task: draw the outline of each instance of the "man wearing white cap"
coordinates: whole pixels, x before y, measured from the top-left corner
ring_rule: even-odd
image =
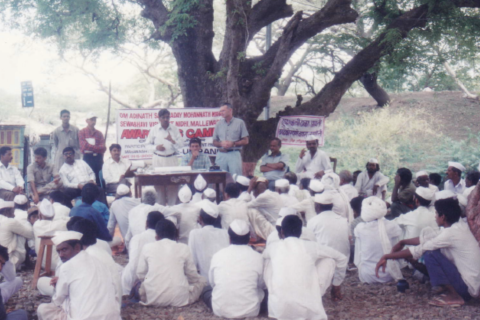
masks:
[[[268,180],[269,189],[273,191],[275,181],[282,178],[286,172],[288,166],[289,160],[288,154],[285,154],[280,151],[281,145],[281,140],[277,138],[273,138],[270,142],[270,154],[265,154],[261,159],[260,171],[262,172],[264,177]]]
[[[295,171],[299,176],[299,180],[305,177],[313,179],[314,178],[321,178],[326,170],[330,170],[332,169],[329,156],[323,151],[318,148],[319,144],[318,139],[319,138],[312,135],[308,135],[306,139],[306,146],[309,152],[307,154],[306,149],[302,149],[298,159],[295,166]]]
[[[79,130],[76,126],[69,124],[70,118],[70,112],[64,109],[60,111],[60,118],[62,122],[62,125],[58,127],[53,131],[51,139],[52,139],[51,143],[55,146],[55,150],[54,167],[53,173],[57,174],[64,163],[63,150],[68,147],[72,147],[74,150],[75,159],[80,159],[80,146],[78,136]]]
[[[122,149],[119,144],[112,144],[109,148],[110,153],[111,157],[106,160],[102,167],[102,175],[105,182],[105,190],[107,194],[112,194],[116,192],[117,188],[120,184],[124,184],[130,187],[131,183],[125,178],[129,177],[133,177],[133,170],[131,170],[132,164],[129,159],[121,157],[121,153]]]
[[[269,292],[268,305],[269,317],[279,319],[328,319],[322,304],[322,296],[332,283],[332,300],[336,301],[342,298],[340,290],[345,274],[348,261],[344,255],[333,249],[311,241],[304,241],[299,238],[302,231],[302,221],[298,216],[288,215],[282,220],[282,235],[283,241],[276,241],[266,248],[263,254],[265,267],[264,272],[264,278]]]
[[[191,203],[197,203],[201,201],[203,196],[203,192],[207,187],[207,183],[206,181],[200,173],[196,178],[194,182],[194,185],[195,193],[192,198]]]
[[[418,237],[422,229],[426,227],[430,227],[436,231],[438,228],[435,217],[435,213],[428,209],[435,194],[431,189],[423,187],[419,187],[415,189],[414,200],[416,209],[401,215],[392,221],[396,222],[402,229],[403,231],[402,239],[408,239]]]
[[[179,243],[188,244],[189,235],[192,230],[197,228],[197,223],[200,212],[200,207],[196,204],[191,203],[192,195],[191,189],[185,184],[178,192],[178,198],[181,203],[172,207],[166,207],[164,214],[166,218],[170,215],[178,213],[180,214],[180,220],[178,228],[179,236],[178,241]]]
[[[355,257],[354,261],[358,269],[359,278],[362,283],[385,283],[395,280],[397,281],[403,279],[400,267],[396,261],[388,264],[387,272],[383,272],[377,277],[375,273],[375,267],[377,263],[383,255],[390,252],[394,244],[396,244],[402,235],[402,229],[394,222],[384,218],[387,212],[387,207],[384,201],[374,196],[370,196],[362,201],[361,212],[361,217],[365,222],[359,223],[354,230],[355,240]]]
[[[348,197],[345,193],[340,187],[340,177],[336,173],[332,172],[328,172],[322,177],[321,181],[325,187],[324,193],[330,193],[333,199],[333,212],[347,219],[350,224],[354,219],[353,214],[353,210],[351,209],[350,202]]]
[[[132,198],[130,189],[126,184],[121,184],[117,186],[116,194],[116,198],[111,205],[110,210],[109,222],[108,220],[107,228],[112,238],[117,224],[118,223],[122,237],[125,239],[128,229],[128,215],[131,209],[135,207],[140,204],[139,199]]]
[[[308,188],[310,195],[309,197],[296,204],[295,204],[290,207],[297,210],[304,217],[303,221],[307,222],[311,219],[316,216],[314,197],[318,194],[324,193],[325,188],[324,184],[320,180],[316,179],[311,179]]]
[[[26,256],[25,246],[19,248],[17,240],[18,237],[23,237],[27,239],[33,239],[33,232],[32,228],[15,219],[13,214],[14,202],[6,201],[0,199],[0,245],[6,247],[10,256],[10,260],[18,269],[25,260]]]
[[[210,188],[206,188],[203,192],[202,196],[202,200],[205,199],[206,199],[216,204],[216,191],[214,189]]]
[[[173,222],[165,219],[159,221],[156,226],[156,242],[145,245],[140,255],[139,262],[137,268],[137,276],[141,283],[139,287],[133,289],[137,291],[142,305],[165,306],[170,306],[179,307],[188,305],[197,301],[203,289],[207,283],[205,278],[199,275],[194,264],[191,252],[187,245],[176,242],[177,231]]]
[[[282,206],[285,207],[297,204],[299,202],[297,198],[296,197],[289,194],[290,186],[289,181],[286,179],[279,179],[275,181],[275,190],[280,196],[282,202]]]
[[[213,256],[209,272],[209,282],[214,291],[202,292],[202,298],[209,308],[213,309],[214,314],[220,317],[227,318],[236,318],[255,317],[259,314],[261,307],[261,303],[265,296],[264,290],[265,286],[263,278],[263,259],[261,255],[250,247],[248,245],[250,237],[250,228],[247,222],[243,220],[234,220],[230,225],[228,232],[230,241],[230,245],[220,250]]]
[[[227,230],[231,222],[236,219],[240,219],[248,221],[248,209],[247,204],[245,201],[238,199],[240,194],[240,190],[237,184],[232,183],[228,183],[224,190],[224,200],[218,205],[219,213],[221,217],[221,224],[223,229]]]
[[[235,179],[238,187],[239,187],[241,193],[238,199],[242,200],[248,203],[253,199],[248,191],[250,186],[250,179],[246,177],[241,175],[237,175]]]
[[[122,272],[122,286],[124,295],[130,294],[132,288],[136,281],[138,280],[136,272],[139,258],[141,252],[144,246],[148,244],[156,241],[155,227],[158,222],[159,221],[164,219],[163,214],[157,211],[152,212],[148,213],[146,223],[145,230],[141,233],[134,236],[129,243],[128,249],[128,253],[129,257],[128,263],[125,267]]]
[[[10,164],[13,161],[12,148],[8,146],[0,147],[0,198],[8,201],[12,201],[16,194],[24,194],[24,180],[18,169]]]
[[[22,194],[15,196],[14,201],[14,218],[23,224],[27,228],[32,229],[33,233],[32,224],[28,220],[28,213],[27,211],[29,207],[29,202],[26,196]],[[17,236],[17,248],[22,249],[20,248],[25,248],[25,244],[28,242],[29,247],[33,249],[34,247],[34,239],[33,237],[29,239],[25,238],[26,237]],[[25,249],[25,255],[27,252]]]
[[[362,172],[358,175],[355,187],[358,191],[359,195],[366,197],[375,196],[385,201],[385,197],[387,189],[387,185],[389,181],[389,178],[383,175],[380,171],[380,167],[377,159],[373,158],[367,162],[366,166],[366,170]]]
[[[177,156],[184,144],[184,141],[179,130],[175,125],[170,123],[170,111],[167,109],[159,109],[158,116],[159,123],[150,129],[146,143],[148,151],[153,153],[153,167],[165,167],[178,166],[178,160]],[[172,206],[176,204],[176,195],[178,191],[178,185],[168,185],[165,192],[165,186],[156,186],[155,188],[159,196],[158,202],[163,205],[167,205]]]
[[[38,320],[69,319],[94,319],[117,320],[120,318],[120,301],[117,301],[116,292],[113,276],[110,271],[101,261],[82,250],[82,245],[80,241],[83,234],[75,231],[63,231],[57,233],[51,240],[56,246],[63,265],[59,270],[58,279],[54,282],[55,288],[55,292],[51,303],[40,304],[37,310]]]
[[[212,258],[215,253],[229,245],[229,239],[227,230],[221,228],[218,206],[207,200],[203,200],[198,204],[201,208],[198,221],[202,228],[200,229],[195,229],[190,232],[188,244],[190,248],[194,262],[201,275],[208,280],[208,274],[210,267],[210,263]]]
[[[429,175],[427,171],[422,171],[424,170],[420,171],[415,174],[416,182],[419,187],[422,187],[431,189],[434,193],[434,194],[439,191],[438,187],[430,183]]]
[[[103,135],[99,130],[95,129],[97,118],[96,114],[92,112],[89,112],[86,117],[87,127],[79,131],[78,134],[79,142],[80,146],[80,150],[83,155],[83,159],[92,169],[95,174],[96,178],[96,183],[99,187],[101,185],[100,180],[99,173],[102,169],[103,163],[103,156],[106,150],[105,139]]]
[[[444,190],[449,190],[456,194],[462,194],[466,188],[465,181],[462,177],[462,172],[465,172],[465,167],[461,164],[457,162],[448,162],[448,167],[446,173],[446,178],[448,179],[444,184]]]
[[[33,227],[33,231],[35,242],[35,250],[38,254],[40,248],[40,244],[41,240],[39,236],[49,233],[53,233],[57,231],[66,231],[68,227],[66,227],[68,220],[62,219],[54,220],[55,213],[51,202],[45,199],[40,203],[39,210],[39,219],[34,223]],[[59,258],[54,245],[52,253],[52,258],[51,262],[52,270],[56,270],[55,269],[58,263]],[[42,267],[45,267],[46,256],[42,262]]]
[[[266,243],[267,248],[271,243],[281,240],[281,227],[283,220],[286,216],[291,215],[299,216],[302,221],[303,225],[305,225],[305,220],[304,222],[300,214],[295,208],[285,207],[280,210],[278,218],[275,225],[276,231],[271,232],[268,236]],[[302,232],[300,236],[300,239],[308,241],[316,241],[315,235],[313,231],[302,225]]]
[[[334,198],[330,192],[316,195],[314,199],[317,215],[308,221],[307,228],[311,230],[315,235],[317,243],[333,248],[343,254],[349,259],[350,255],[349,226],[348,220],[332,211]]]
[[[393,260],[400,259],[412,259],[417,260],[423,258],[430,280],[432,287],[437,286],[443,293],[434,297],[428,304],[438,306],[460,306],[471,299],[480,295],[480,271],[478,267],[480,263],[480,250],[477,241],[466,223],[461,220],[461,210],[457,199],[452,198],[442,199],[437,198],[435,204],[437,225],[441,228],[437,230],[429,228],[424,228],[419,237],[400,241],[391,251],[380,258],[375,270],[380,271]],[[402,251],[405,245],[413,246]]]

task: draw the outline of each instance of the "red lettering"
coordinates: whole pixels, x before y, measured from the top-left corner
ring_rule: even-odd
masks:
[[[131,131],[130,133],[131,130],[128,130],[126,129],[122,131],[121,139],[130,139],[131,135]]]
[[[194,130],[192,129],[188,129],[186,132],[186,134],[187,138],[191,139],[191,138],[195,137],[194,132]]]

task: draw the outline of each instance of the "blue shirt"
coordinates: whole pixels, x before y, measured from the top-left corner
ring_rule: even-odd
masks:
[[[76,206],[72,209],[70,213],[70,217],[78,216],[89,220],[95,223],[97,227],[97,238],[106,241],[112,241],[112,237],[109,232],[106,224],[101,214],[89,204],[82,203],[78,206]]]
[[[223,117],[219,122],[216,123],[213,136],[213,140],[222,141],[231,141],[235,142],[249,136],[248,132],[245,125],[244,121],[238,118],[232,117],[231,121],[228,124]],[[239,150],[243,147],[233,147],[228,150]]]
[[[109,210],[107,206],[103,203],[96,200],[92,205],[92,207],[100,213],[107,224],[108,224],[109,218]],[[75,206],[78,206],[83,203],[81,199],[80,199],[76,201]]]
[[[209,170],[210,166],[212,166],[210,159],[208,155],[203,153],[204,152],[200,152],[198,156],[194,161],[192,165],[192,169],[194,170],[203,169]],[[192,154],[190,150],[188,153],[183,156],[181,162],[181,166],[188,166],[188,164],[192,157]]]
[[[266,154],[262,157],[261,162],[261,166],[263,166],[269,163],[278,163],[282,162],[284,164],[284,168],[281,170],[274,170],[267,172],[263,172],[264,177],[268,180],[274,180],[281,179],[284,177],[289,161],[289,157],[287,154],[283,154],[280,152],[275,156],[274,156]]]

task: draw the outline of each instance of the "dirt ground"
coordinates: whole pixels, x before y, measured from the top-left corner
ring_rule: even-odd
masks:
[[[339,302],[333,302],[327,293],[323,299],[323,303],[329,319],[403,319],[480,319],[480,299],[474,299],[461,308],[440,308],[431,306],[427,303],[431,296],[429,284],[422,284],[410,276],[411,272],[407,270],[404,274],[411,287],[405,294],[398,293],[394,284],[378,285],[360,284],[356,271],[348,272],[342,290],[344,298]],[[163,308],[145,307],[137,304],[129,306],[122,310],[122,320],[143,320],[166,319],[178,320],[197,319],[219,319],[211,313],[201,301],[192,305],[181,308]],[[12,297],[7,304],[7,310],[11,310],[23,308],[29,313],[30,319],[37,319],[36,310],[39,304],[50,301],[49,297],[41,296],[36,289],[30,289],[33,271],[19,272],[24,280],[24,285],[21,291]],[[126,255],[119,255],[114,257],[118,263],[125,265],[127,261]],[[266,319],[266,317],[258,317],[257,319]]]

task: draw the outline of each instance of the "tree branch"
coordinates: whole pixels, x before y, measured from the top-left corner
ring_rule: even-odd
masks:
[[[293,10],[291,5],[287,5],[286,0],[262,0],[257,3],[252,9],[249,18],[249,41],[254,38],[252,37],[263,28],[277,20],[284,18],[289,17],[293,15]]]
[[[167,21],[169,17],[169,13],[167,9],[161,0],[136,0],[138,4],[144,8],[141,13],[142,17],[143,17],[152,21],[154,25],[156,30],[150,37],[156,40],[161,40],[166,42],[170,40],[171,31],[167,28],[163,34],[159,29],[164,26]]]

